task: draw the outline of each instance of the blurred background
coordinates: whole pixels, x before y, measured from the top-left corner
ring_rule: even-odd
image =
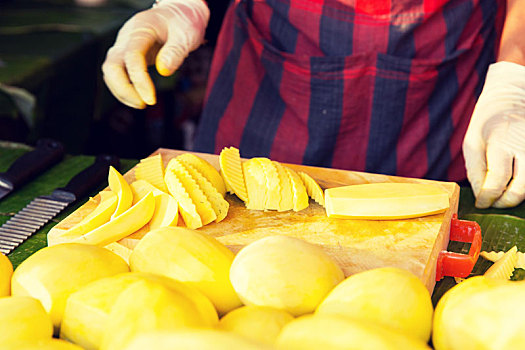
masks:
[[[153,68],[151,72],[157,87],[158,103],[143,110],[137,110],[124,106],[113,97],[102,80],[101,66],[108,48],[112,46],[119,28],[132,14],[152,6],[152,1],[136,0],[0,0],[0,140],[33,144],[38,138],[51,137],[64,143],[67,152],[71,154],[82,154],[113,153],[121,157],[138,159],[147,156],[159,147],[189,149],[196,124],[200,115],[210,63],[219,30],[229,0],[214,0],[209,2],[211,16],[206,35],[206,43],[188,57],[179,71],[169,78],[159,76]]]

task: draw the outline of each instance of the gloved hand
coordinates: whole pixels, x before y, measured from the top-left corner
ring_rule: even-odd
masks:
[[[493,206],[499,208],[516,206],[525,199],[525,66],[509,62],[498,62],[489,66],[483,90],[475,107],[463,144],[463,149],[468,177],[476,197],[476,208],[486,208]]]
[[[202,42],[209,17],[209,9],[203,0],[162,0],[150,9],[137,13],[126,22],[119,31],[114,46],[109,49],[102,67],[105,82],[112,94],[123,103],[134,108],[145,108],[146,104],[151,105],[156,103],[155,89],[146,67],[155,64],[159,73],[164,76],[169,76],[178,68],[189,53],[199,47]]]

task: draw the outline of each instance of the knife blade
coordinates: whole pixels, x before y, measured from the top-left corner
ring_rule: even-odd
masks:
[[[93,164],[72,178],[65,187],[55,189],[50,195],[43,195],[35,198],[28,205],[18,212],[0,227],[0,252],[8,254],[31,236],[73,202],[87,194],[103,181],[107,176],[110,164],[118,169],[119,164],[119,160],[116,156],[108,155],[101,155],[96,158]]]
[[[41,139],[37,141],[35,149],[19,157],[10,167],[6,172],[0,173],[0,200],[29,180],[53,165],[62,159],[64,154],[64,147],[60,142],[50,139]]]

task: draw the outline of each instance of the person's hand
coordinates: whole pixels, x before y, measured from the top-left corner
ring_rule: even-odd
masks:
[[[468,178],[471,184],[476,200],[476,208],[486,208],[493,206],[498,208],[511,207],[520,204],[525,198],[525,66],[509,62],[499,62],[489,66],[483,90],[475,107],[463,144],[463,148]]]
[[[178,68],[189,53],[199,47],[202,42],[209,17],[209,9],[203,0],[163,0],[150,9],[137,13],[126,22],[118,33],[115,44],[108,50],[106,58],[102,66],[104,81],[114,96],[123,103],[133,108],[142,108],[156,103],[155,88],[147,69],[148,66],[155,64],[158,72],[164,76],[169,76]]]

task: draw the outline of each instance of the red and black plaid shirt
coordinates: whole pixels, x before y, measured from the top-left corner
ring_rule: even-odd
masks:
[[[209,79],[206,101],[195,141],[195,151],[218,153],[225,146],[238,146],[243,157],[266,156],[277,161],[414,177],[458,181],[466,179],[461,146],[475,102],[481,90],[488,65],[494,61],[503,19],[505,3],[501,0],[266,0],[235,0],[227,12],[217,45]]]

